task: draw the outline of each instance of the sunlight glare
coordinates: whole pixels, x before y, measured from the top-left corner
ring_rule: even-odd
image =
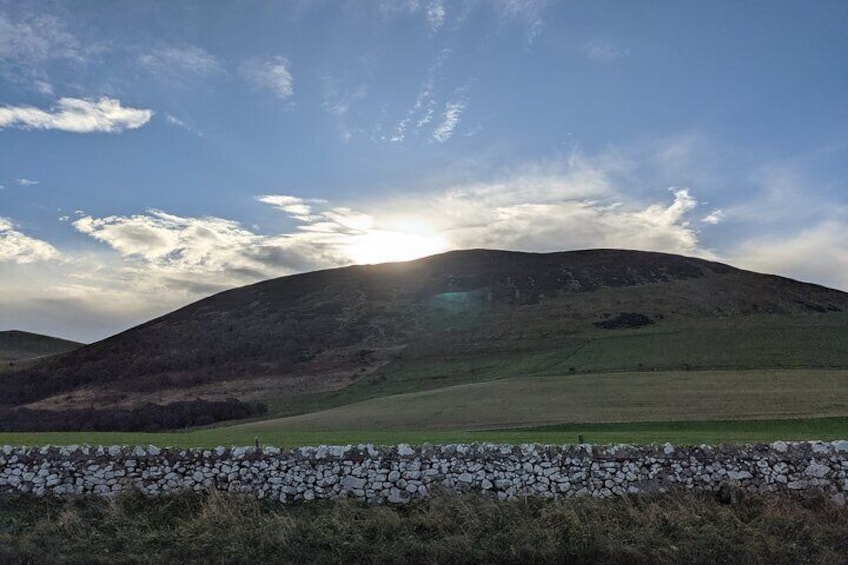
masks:
[[[447,250],[448,246],[446,239],[440,234],[431,232],[416,226],[409,226],[411,229],[393,230],[370,230],[365,233],[351,236],[350,241],[343,247],[352,260],[359,264],[369,264],[411,260],[438,253]]]

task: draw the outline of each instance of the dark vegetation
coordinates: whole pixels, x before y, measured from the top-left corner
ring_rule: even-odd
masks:
[[[153,432],[209,425],[219,421],[239,419],[263,415],[267,412],[265,405],[258,403],[244,403],[232,398],[224,401],[206,401],[202,400],[182,401],[165,404],[145,403],[130,409],[122,408],[45,410],[25,408],[0,408],[0,431],[148,431]]]
[[[53,408],[78,409],[94,404],[131,406],[161,398],[162,391],[174,391],[175,399],[222,400],[231,396],[243,401],[263,401],[277,414],[301,411],[316,398],[341,394],[342,401],[382,394],[472,381],[522,374],[524,360],[536,360],[561,374],[594,371],[732,367],[795,366],[809,358],[816,367],[823,357],[800,342],[792,332],[762,338],[781,352],[765,351],[750,363],[751,348],[734,346],[737,338],[720,329],[697,339],[685,338],[693,328],[710,328],[711,322],[732,320],[739,327],[750,317],[767,316],[770,330],[790,328],[800,318],[827,318],[848,311],[848,293],[778,277],[756,274],[713,262],[667,254],[616,250],[598,250],[544,254],[475,250],[452,252],[406,263],[349,267],[285,277],[223,292],[107,339],[23,370],[0,374],[0,406],[10,408],[53,399]],[[848,351],[824,342],[826,367],[848,367]],[[628,332],[654,332],[656,339],[636,343]],[[86,389],[76,401],[73,392]]]
[[[625,313],[623,312],[613,317],[594,323],[595,326],[602,329],[612,329],[637,328],[653,324],[654,320],[648,316],[638,313]]]
[[[844,564],[848,553],[848,513],[823,495],[797,496],[771,494],[748,498],[733,490],[714,495],[686,492],[601,500],[588,498],[557,500],[530,499],[499,502],[476,495],[438,495],[409,507],[367,506],[348,501],[304,504],[294,507],[217,493],[148,499],[136,494],[124,494],[113,500],[86,498],[34,498],[26,496],[0,499],[0,561],[7,563],[514,563],[664,563]]]

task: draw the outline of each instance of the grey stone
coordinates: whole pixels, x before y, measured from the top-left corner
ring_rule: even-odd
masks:
[[[831,470],[829,466],[816,463],[812,463],[804,469],[804,474],[809,477],[822,478],[829,474]]]
[[[396,488],[391,488],[389,493],[388,500],[391,503],[396,504],[401,503],[405,503],[409,501],[409,496],[406,492]]]
[[[788,445],[783,441],[777,441],[770,445],[771,449],[779,453],[786,453],[788,449]]]
[[[811,442],[811,448],[813,452],[819,454],[828,453],[830,450],[830,446],[821,442]]]
[[[349,490],[356,489],[360,489],[364,488],[367,482],[365,478],[359,478],[351,476],[346,476],[341,482],[342,487]]]
[[[838,452],[848,452],[848,440],[838,440],[831,442],[833,449]]]

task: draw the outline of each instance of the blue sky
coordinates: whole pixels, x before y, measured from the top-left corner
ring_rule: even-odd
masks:
[[[349,264],[408,259],[457,248],[481,247],[536,251],[613,247],[655,250],[705,257],[848,290],[848,4],[843,1],[621,1],[483,0],[228,2],[0,2],[0,329],[24,329],[88,341],[99,339],[219,290],[304,270]]]

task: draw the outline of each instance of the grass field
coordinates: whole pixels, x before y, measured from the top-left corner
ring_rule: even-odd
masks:
[[[284,446],[361,443],[391,444],[396,443],[494,442],[575,443],[580,435],[589,443],[645,443],[669,441],[688,444],[848,438],[848,370],[754,370],[750,371],[692,371],[563,375],[558,377],[527,377],[495,380],[377,398],[297,416],[175,433],[82,432],[78,433],[0,433],[0,444],[147,444],[189,446],[252,445],[257,436],[262,444]]]
[[[769,442],[779,440],[831,440],[848,438],[848,417],[786,420],[610,423],[602,424],[569,424],[527,429],[511,429],[480,431],[361,430],[323,431],[252,431],[240,426],[224,427],[180,433],[74,432],[0,433],[0,444],[23,445],[70,445],[87,443],[93,445],[148,445],[191,447],[214,447],[220,445],[252,445],[258,437],[262,445],[293,447],[308,445],[373,443],[383,445],[402,443],[421,444],[492,442],[512,443],[575,444],[581,435],[586,442],[595,444],[622,443],[641,444],[671,442],[684,445]]]
[[[842,416],[848,415],[848,370],[752,370],[748,371],[669,371],[637,373],[580,374],[543,377],[520,377],[453,386],[432,390],[380,397],[335,408],[286,418],[266,420],[244,424],[237,428],[259,433],[274,431],[402,430],[472,430],[534,426],[559,423],[581,423],[792,418]]]

